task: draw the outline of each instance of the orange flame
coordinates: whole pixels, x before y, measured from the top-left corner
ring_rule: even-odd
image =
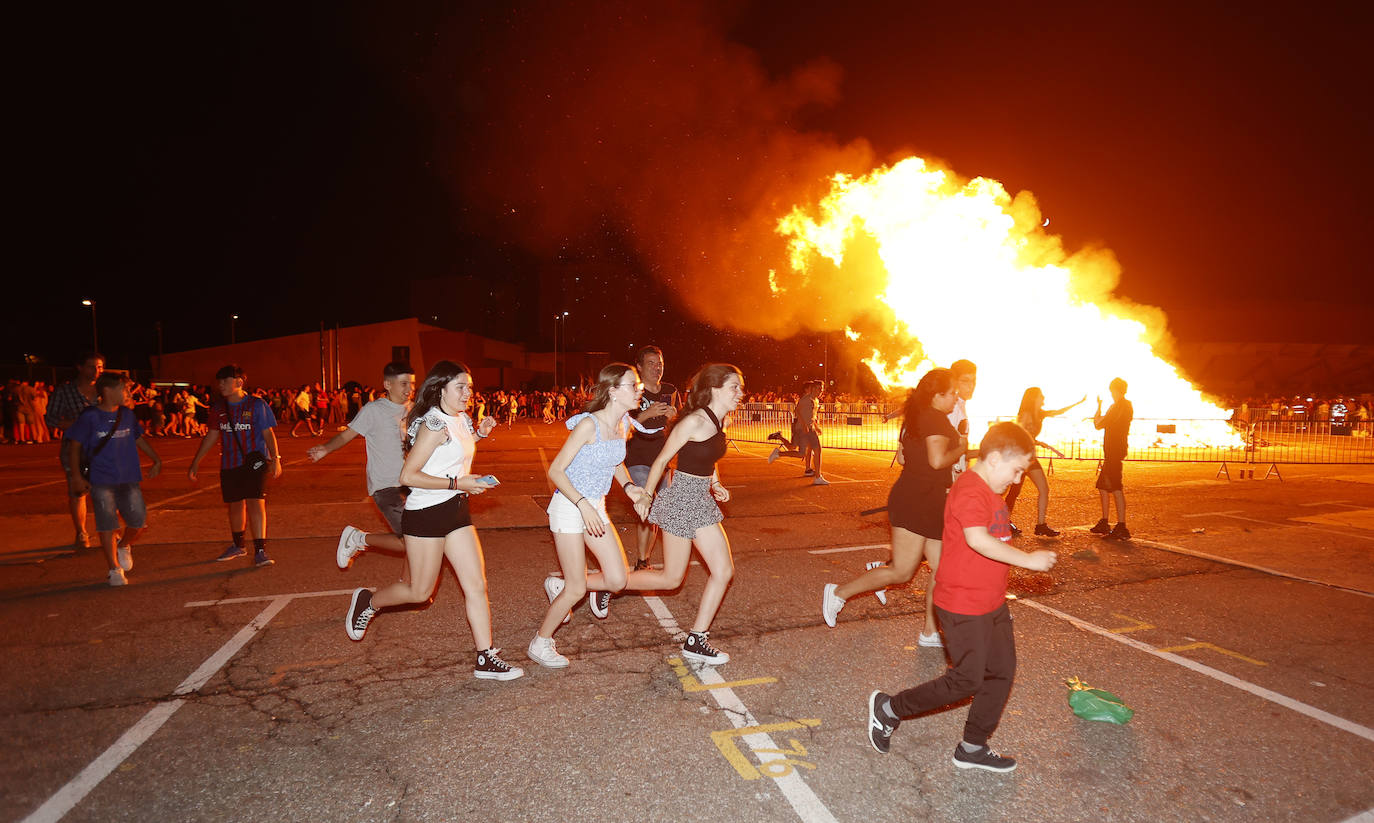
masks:
[[[875,348],[867,363],[886,387],[911,386],[930,368],[967,357],[979,366],[979,385],[973,408],[988,415],[1014,416],[1025,387],[1042,387],[1049,408],[1065,406],[1085,395],[1090,399],[1069,417],[1091,416],[1094,395],[1109,403],[1106,386],[1115,376],[1128,380],[1137,418],[1225,420],[1227,412],[1208,400],[1153,349],[1168,342],[1161,310],[1127,303],[1110,295],[1120,272],[1110,252],[1093,250],[1067,255],[1058,237],[1050,234],[1032,194],[1023,192],[1012,198],[998,181],[982,178],[961,182],[952,174],[913,156],[858,178],[834,175],[831,190],[812,213],[795,207],[776,228],[788,242],[793,277],[805,283],[828,275],[843,279],[848,266],[879,266],[885,273],[885,286],[873,298],[884,307],[860,336]],[[1234,439],[1227,428],[1212,426],[1211,442]],[[769,273],[775,292],[786,288],[785,272]]]

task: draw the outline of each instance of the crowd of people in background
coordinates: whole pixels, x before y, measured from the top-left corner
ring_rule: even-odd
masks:
[[[1323,422],[1337,424],[1369,421],[1374,415],[1374,396],[1337,396],[1328,398],[1318,396],[1296,395],[1291,397],[1247,398],[1236,400],[1231,404],[1234,411],[1233,421],[1240,423],[1257,423],[1266,421],[1309,422]]]

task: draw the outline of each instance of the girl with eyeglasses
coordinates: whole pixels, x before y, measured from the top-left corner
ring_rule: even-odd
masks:
[[[596,388],[584,411],[565,421],[570,433],[548,468],[548,478],[557,487],[547,512],[563,577],[547,576],[543,586],[550,601],[549,610],[526,651],[530,659],[548,668],[568,667],[569,659],[557,651],[553,634],[560,624],[570,620],[570,611],[590,589],[589,606],[596,618],[606,618],[611,594],[624,588],[627,577],[627,563],[622,544],[606,513],[605,498],[613,478],[634,502],[642,490],[632,482],[624,463],[627,439],[632,427],[647,432],[628,413],[638,407],[643,386],[633,366],[614,362],[601,370]],[[586,550],[595,556],[601,571],[587,573]]]

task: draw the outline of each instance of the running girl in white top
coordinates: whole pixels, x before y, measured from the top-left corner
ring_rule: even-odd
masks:
[[[442,359],[430,370],[406,419],[405,457],[399,480],[411,489],[401,520],[410,577],[372,593],[367,589],[355,590],[345,624],[350,639],[361,640],[375,612],[387,607],[422,602],[433,594],[444,558],[452,565],[465,595],[466,612],[477,650],[474,676],[480,679],[509,680],[523,676],[523,669],[507,665],[492,646],[491,618],[481,547],[468,510],[467,495],[482,494],[489,486],[470,472],[476,439],[486,437],[496,424],[490,417],[475,428],[466,412],[472,391],[470,370],[462,364]]]

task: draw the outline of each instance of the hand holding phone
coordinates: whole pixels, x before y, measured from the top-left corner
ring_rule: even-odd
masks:
[[[477,479],[486,486],[495,486],[500,484],[500,481],[493,475],[488,474]]]

